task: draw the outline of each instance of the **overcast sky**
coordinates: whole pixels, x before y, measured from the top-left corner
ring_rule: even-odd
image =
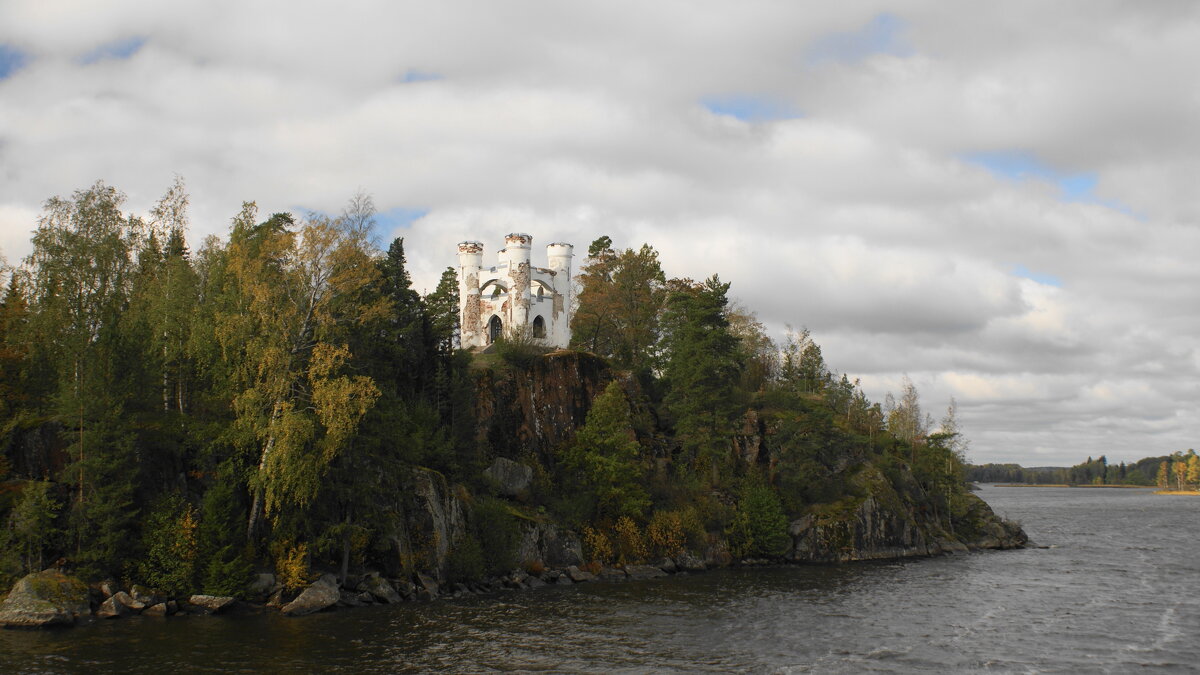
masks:
[[[226,232],[243,199],[257,201],[261,211],[337,211],[358,188],[372,194],[380,210],[379,243],[403,235],[418,288],[431,289],[462,239],[479,239],[491,257],[507,231],[532,233],[536,252],[549,241],[572,241],[581,259],[592,239],[607,233],[618,247],[655,246],[669,276],[720,276],[778,338],[786,324],[809,327],[833,369],[861,379],[869,397],[880,402],[908,374],[935,418],[955,396],[973,460],[1060,466],[1103,454],[1118,462],[1200,445],[1200,3],[1184,1],[828,2],[397,2],[85,1],[5,0],[0,5],[0,250],[14,264],[26,255],[42,202],[102,180],[128,193],[128,208],[144,214],[180,174],[192,193],[191,241]]]

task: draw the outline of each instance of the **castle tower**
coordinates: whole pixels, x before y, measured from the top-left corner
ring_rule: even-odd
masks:
[[[532,236],[522,233],[510,233],[505,238],[505,247],[499,254],[501,265],[507,264],[508,296],[507,320],[505,325],[509,327],[529,325],[529,314],[531,275],[530,259]]]
[[[482,263],[483,244],[475,241],[465,241],[458,244],[459,269],[458,274],[459,285],[460,343],[463,348],[469,348],[482,344],[483,337],[480,332],[482,326],[481,319],[480,288],[479,279]]]
[[[571,263],[573,256],[573,245],[556,241],[547,246],[548,269],[554,273],[552,277],[554,294],[552,311],[553,319],[553,329],[548,335],[551,342],[559,347],[567,347],[570,342],[570,320],[569,313],[572,306],[572,275]]]
[[[475,241],[464,241],[459,244],[460,345],[467,349],[483,349],[500,337],[521,332],[552,347],[566,348],[570,341],[571,275],[572,244],[554,243],[547,246],[548,268],[534,267],[531,263],[532,236],[522,233],[511,233],[505,237],[505,247],[498,252],[496,267],[483,267],[482,259],[483,245]]]

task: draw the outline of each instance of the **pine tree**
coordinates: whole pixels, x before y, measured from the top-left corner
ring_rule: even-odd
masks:
[[[712,483],[716,484],[721,465],[727,460],[738,407],[733,384],[737,382],[741,366],[737,356],[737,338],[730,333],[725,315],[729,285],[715,275],[701,284],[681,284],[672,294],[668,303],[666,322],[668,326],[665,377],[669,387],[665,402],[674,422],[676,436],[686,456],[709,469]]]
[[[641,516],[649,506],[649,497],[639,482],[643,470],[640,463],[640,446],[633,431],[629,405],[620,383],[614,380],[610,382],[603,393],[595,398],[587,415],[584,426],[579,429],[573,442],[566,452],[565,463],[568,473],[581,483],[580,488],[595,501],[590,514],[593,521],[618,518],[624,516],[636,518]]]

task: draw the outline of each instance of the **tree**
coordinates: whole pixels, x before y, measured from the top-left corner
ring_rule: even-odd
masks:
[[[645,243],[639,250],[627,249],[619,252],[612,249],[610,237],[604,236],[594,241],[589,248],[589,254],[578,278],[580,289],[577,308],[571,322],[573,346],[610,358],[619,367],[645,372],[653,370],[658,366],[659,318],[666,295],[666,280],[659,263],[657,251]]]
[[[931,424],[921,410],[917,389],[909,377],[905,375],[902,381],[902,392],[900,400],[896,402],[888,415],[887,424],[888,429],[893,435],[911,446],[911,458],[915,463],[916,455],[916,448],[924,438]]]
[[[124,195],[99,181],[90,188],[76,191],[70,200],[55,197],[47,201],[33,238],[33,250],[26,262],[31,309],[28,329],[36,336],[39,355],[54,379],[51,409],[64,424],[75,424],[75,442],[69,450],[73,460],[66,470],[76,484],[71,516],[76,562],[94,571],[111,570],[127,550],[136,511],[132,496],[139,468],[125,407],[134,373],[142,366],[123,339],[122,314],[128,304],[135,263],[133,255],[146,238],[147,227],[140,219],[121,213]]]
[[[639,518],[649,505],[649,497],[639,482],[642,472],[640,461],[640,446],[633,431],[629,405],[620,383],[614,380],[610,382],[603,393],[595,398],[587,415],[585,423],[577,432],[574,440],[565,453],[565,469],[581,483],[580,487],[594,502],[589,514],[593,520],[614,519],[624,516]]]
[[[360,420],[380,394],[371,378],[351,373],[353,357],[346,343],[347,331],[387,312],[387,301],[366,302],[364,292],[379,276],[363,236],[341,221],[314,214],[294,233],[290,228],[294,221],[283,213],[255,226],[256,207],[248,202],[235,220],[227,256],[232,304],[218,320],[218,340],[236,364],[233,406],[237,422],[255,442],[251,480],[253,498],[247,527],[248,539],[253,541],[260,516],[286,505],[303,506],[314,497],[326,467],[349,443]]]
[[[1187,464],[1186,481],[1194,486],[1200,485],[1200,457],[1193,450],[1189,449],[1187,457]]]
[[[1168,487],[1171,473],[1170,465],[1171,463],[1169,459],[1167,459],[1160,463],[1156,477],[1156,485],[1163,488]]]
[[[1188,470],[1187,460],[1183,457],[1181,453],[1176,453],[1173,457],[1172,469],[1176,479],[1178,491],[1182,491],[1187,476]]]
[[[457,347],[459,336],[459,299],[457,273],[453,267],[448,267],[442,274],[436,289],[424,298],[433,342],[440,354],[447,355]]]
[[[737,382],[742,365],[737,356],[737,339],[730,331],[726,315],[728,283],[722,283],[715,274],[702,284],[680,282],[670,297],[664,322],[667,327],[665,342],[667,358],[665,376],[669,389],[665,399],[666,407],[673,419],[677,438],[685,454],[710,469],[712,482],[716,484],[719,467],[729,448],[739,407],[734,395],[733,383]]]
[[[62,506],[52,493],[53,485],[47,481],[27,481],[23,487],[20,498],[9,517],[9,528],[11,532],[13,548],[19,551],[26,572],[38,571],[44,568],[43,553],[58,540],[59,531],[55,526],[55,521]]]

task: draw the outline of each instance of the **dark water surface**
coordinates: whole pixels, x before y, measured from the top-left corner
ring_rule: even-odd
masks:
[[[1157,496],[1146,490],[984,487],[980,493],[1000,514],[1021,521],[1034,541],[1053,548],[968,554],[894,562],[721,571],[652,581],[560,587],[420,605],[379,606],[284,620],[281,616],[130,618],[47,632],[0,631],[0,672],[470,672],[710,672],[829,673],[892,672],[1200,672],[1200,498]]]

